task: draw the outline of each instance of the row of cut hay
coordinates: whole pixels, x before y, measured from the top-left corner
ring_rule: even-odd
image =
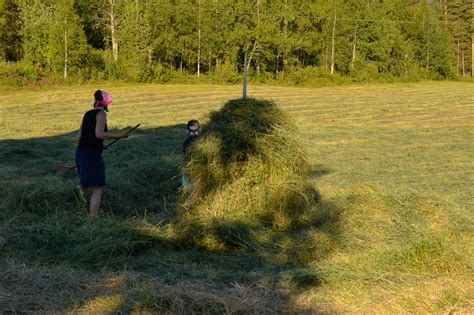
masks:
[[[211,113],[207,124],[203,127],[201,137],[190,147],[190,159],[185,168],[192,189],[188,195],[173,227],[182,241],[213,250],[223,250],[233,248],[262,249],[270,246],[273,251],[279,239],[301,228],[309,220],[308,214],[319,199],[318,192],[307,182],[308,166],[307,157],[296,128],[286,115],[271,101],[256,99],[239,99],[229,101],[219,110]]]
[[[216,288],[214,284],[202,281],[177,281],[171,285],[165,283],[162,278],[125,270],[113,272],[109,270],[91,272],[69,267],[57,266],[50,267],[37,265],[28,265],[12,261],[7,264],[0,264],[2,279],[0,283],[0,314],[21,313],[101,314],[122,313],[185,314],[192,313],[221,314],[225,313],[240,314],[295,312],[303,314],[311,314],[314,308],[292,305],[290,297],[282,292],[244,284],[233,284],[225,288]]]

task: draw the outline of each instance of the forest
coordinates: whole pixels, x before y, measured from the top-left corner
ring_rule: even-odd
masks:
[[[240,80],[246,51],[250,79],[259,82],[283,81],[299,84],[328,81],[409,80],[424,78],[433,79],[458,79],[470,77],[474,74],[472,49],[473,31],[472,2],[467,0],[352,0],[346,1],[282,0],[38,0],[0,0],[0,82],[19,85],[41,82],[84,81],[117,79],[135,82],[184,82],[194,79],[234,83]]]

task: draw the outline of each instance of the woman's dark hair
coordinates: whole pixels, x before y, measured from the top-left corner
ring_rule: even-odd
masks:
[[[96,108],[96,103],[103,100],[103,96],[101,92],[101,90],[97,90],[94,94],[94,98],[95,100],[93,106],[93,108]],[[108,112],[108,106],[106,105],[101,105],[97,107],[103,107],[104,109],[104,111]]]
[[[101,90],[97,90],[94,94],[95,101],[101,101],[103,100],[103,96],[101,92]]]

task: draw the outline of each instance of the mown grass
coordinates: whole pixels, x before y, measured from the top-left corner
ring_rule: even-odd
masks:
[[[92,220],[76,208],[71,189],[77,182],[77,175],[51,169],[50,162],[73,163],[76,131],[84,111],[90,107],[90,96],[97,87],[90,86],[2,91],[0,100],[0,312],[140,312],[209,313],[298,311],[303,312],[426,313],[459,311],[472,312],[474,305],[474,284],[472,280],[474,240],[473,236],[474,154],[473,83],[428,82],[412,84],[366,85],[318,88],[250,87],[251,96],[274,100],[298,125],[308,154],[312,184],[321,192],[321,204],[303,232],[282,234],[275,238],[262,232],[259,237],[278,251],[258,250],[209,251],[184,244],[166,227],[180,198],[178,194],[182,142],[185,136],[184,123],[192,117],[205,121],[208,113],[219,108],[225,101],[240,96],[240,86],[181,86],[120,84],[102,87],[115,98],[109,117],[109,127],[118,129],[141,122],[143,127],[128,140],[118,143],[104,154],[109,183],[105,194],[101,218]],[[302,256],[298,247],[314,249]]]

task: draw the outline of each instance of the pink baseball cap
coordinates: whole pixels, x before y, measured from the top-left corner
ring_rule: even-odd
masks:
[[[108,106],[111,102],[112,104],[112,99],[107,92],[106,92],[102,90],[97,90],[94,94],[95,101],[94,103],[94,107],[103,106]]]

